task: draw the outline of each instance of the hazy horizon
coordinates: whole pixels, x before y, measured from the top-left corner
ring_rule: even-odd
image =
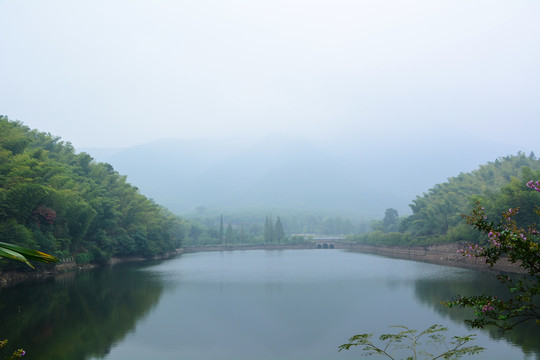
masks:
[[[186,139],[259,139],[273,133],[301,137],[330,147],[352,141],[390,145],[395,141],[446,138],[475,138],[516,146],[525,151],[539,151],[536,138],[540,129],[538,95],[540,91],[540,24],[536,19],[540,9],[538,1],[439,1],[352,0],[316,1],[303,0],[165,1],[24,1],[4,0],[0,2],[0,80],[0,114],[61,137],[79,149],[91,147],[128,147],[165,138]]]

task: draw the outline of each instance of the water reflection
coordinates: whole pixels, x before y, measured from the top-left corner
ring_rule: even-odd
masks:
[[[458,323],[462,323],[466,319],[472,319],[474,315],[470,309],[449,308],[441,304],[440,301],[453,299],[459,294],[465,296],[476,295],[484,293],[491,294],[503,299],[507,296],[506,288],[490,273],[465,270],[453,270],[452,275],[447,277],[444,282],[436,278],[423,278],[415,281],[415,295],[420,302],[431,308],[446,318]],[[505,340],[516,346],[520,347],[526,356],[540,358],[540,343],[538,340],[540,333],[540,326],[533,321],[530,321],[519,325],[510,331],[504,332],[496,328],[492,327],[481,329],[472,329],[471,332],[484,332],[489,334],[490,338],[497,340]]]
[[[127,264],[79,274],[43,283],[25,284],[0,290],[0,335],[9,338],[11,343],[28,351],[28,359],[86,360],[91,359],[149,359],[172,360],[181,359],[214,360],[335,360],[356,359],[361,355],[359,351],[337,352],[337,347],[353,334],[364,332],[384,333],[389,331],[389,325],[403,324],[420,330],[437,323],[450,327],[449,335],[466,334],[466,330],[462,324],[465,314],[443,307],[439,301],[478,289],[495,293],[498,283],[491,278],[472,271],[340,251],[305,250],[272,252],[258,251],[186,254],[177,259],[149,264]],[[486,353],[477,359],[496,359],[523,358],[522,351],[502,341],[495,341],[500,334],[479,334],[478,345],[488,347]],[[536,341],[538,330],[511,332],[504,338],[520,346],[528,354],[540,354]]]
[[[339,251],[327,252],[305,250],[279,252],[265,251],[208,253],[189,254],[178,261],[172,261],[152,270],[166,272],[174,278],[175,271],[181,276],[176,289],[163,297],[156,311],[120,344],[113,349],[108,359],[145,359],[150,357],[159,359],[238,360],[331,360],[357,359],[361,354],[357,351],[337,353],[337,347],[353,334],[363,332],[385,333],[392,324],[404,324],[420,330],[435,323],[449,325],[449,336],[468,333],[460,321],[448,321],[432,308],[443,299],[435,292],[428,305],[418,301],[415,291],[416,281],[433,279],[454,294],[454,285],[459,287],[460,270],[434,265]],[[523,358],[522,351],[504,342],[494,342],[485,334],[479,334],[477,343],[489,349],[477,359],[498,359]],[[475,276],[476,272],[467,272],[466,276]]]
[[[148,313],[158,302],[163,292],[164,286],[161,281],[150,272],[135,271],[132,264],[122,264],[113,267],[78,273],[73,273],[55,280],[20,284],[12,287],[0,289],[0,334],[9,340],[9,345],[26,350],[30,359],[82,360],[92,357],[104,357],[110,350],[111,346],[122,340],[126,334],[133,330],[137,322]]]

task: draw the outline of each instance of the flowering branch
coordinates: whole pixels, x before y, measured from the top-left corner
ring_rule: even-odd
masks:
[[[19,350],[14,351],[12,355],[8,358],[6,359],[10,360],[13,360],[22,358],[22,356],[24,356],[26,352],[22,349],[17,349]],[[0,349],[7,345],[8,341],[7,339],[0,341]]]
[[[509,262],[518,264],[529,274],[517,280],[505,275],[498,275],[497,278],[509,288],[509,299],[504,301],[493,296],[485,295],[459,297],[454,301],[444,303],[450,307],[456,306],[474,308],[476,318],[472,320],[466,320],[471,326],[480,328],[487,325],[493,325],[508,330],[520,323],[530,320],[537,320],[540,324],[540,308],[538,298],[540,291],[540,269],[539,232],[533,224],[526,229],[519,228],[513,218],[519,213],[519,208],[511,208],[504,212],[499,223],[488,222],[484,209],[478,202],[470,215],[464,216],[468,224],[485,233],[488,237],[488,245],[482,247],[476,244],[467,244],[468,248],[458,251],[465,256],[481,258],[488,264],[492,266],[504,256]],[[526,186],[540,193],[540,181],[534,182],[530,180]],[[536,213],[540,215],[537,208]]]

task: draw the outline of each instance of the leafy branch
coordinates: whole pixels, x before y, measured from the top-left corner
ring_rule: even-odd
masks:
[[[402,330],[397,333],[380,335],[379,340],[384,344],[378,345],[371,341],[373,334],[366,333],[352,336],[346,344],[340,345],[337,351],[348,350],[352,347],[359,346],[364,351],[363,356],[379,355],[391,359],[396,359],[390,352],[406,349],[412,350],[412,355],[407,358],[408,360],[429,359],[457,359],[464,355],[473,355],[479,353],[485,349],[476,345],[468,346],[464,346],[475,339],[476,335],[454,336],[449,342],[442,333],[448,330],[445,326],[435,324],[419,333],[415,330],[402,325],[392,326]],[[444,348],[442,353],[436,355],[420,348],[423,344],[429,346],[440,352],[439,348]],[[419,341],[423,338],[427,338],[424,343]]]

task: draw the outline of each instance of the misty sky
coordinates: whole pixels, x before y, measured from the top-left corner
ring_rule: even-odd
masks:
[[[0,0],[0,114],[71,141],[75,147],[109,147],[128,146],[166,137],[181,138],[214,138],[246,135],[259,137],[269,133],[297,134],[311,139],[333,141],[346,136],[386,140],[418,134],[432,137],[479,134],[498,142],[521,144],[540,153],[537,139],[540,133],[540,0],[507,0],[180,0],[176,1],[96,0],[89,1],[55,0]]]

